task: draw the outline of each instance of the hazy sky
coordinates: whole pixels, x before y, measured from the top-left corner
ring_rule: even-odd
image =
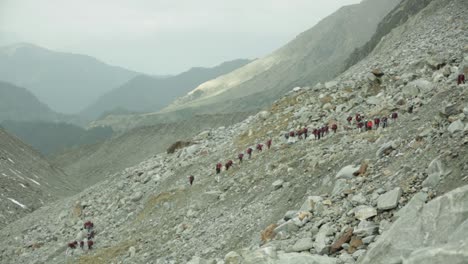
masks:
[[[285,44],[301,32],[306,30],[341,6],[361,2],[359,0],[196,0],[28,0],[0,0],[0,39],[12,41],[21,41],[30,42],[50,49],[90,55],[108,63],[151,74],[172,74],[181,72],[193,66],[213,66],[227,60],[239,58],[254,58],[263,56]]]

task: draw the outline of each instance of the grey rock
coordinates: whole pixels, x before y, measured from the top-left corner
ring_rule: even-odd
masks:
[[[382,103],[382,99],[380,97],[372,96],[366,99],[366,103],[370,105],[380,105]]]
[[[362,242],[366,245],[368,245],[374,241],[376,237],[375,235],[371,235],[371,236],[364,237],[362,240]]]
[[[323,207],[321,203],[323,200],[323,198],[319,196],[308,196],[306,200],[301,207],[299,211],[314,212],[322,213],[320,212],[323,211]]]
[[[363,256],[366,252],[366,250],[361,249],[359,250],[358,250],[352,254],[353,258],[358,259]]]
[[[355,259],[350,255],[346,252],[342,252],[344,253],[340,254],[338,258],[341,262],[341,263],[346,264],[353,264],[355,263]]]
[[[362,205],[367,203],[367,199],[366,198],[362,193],[358,193],[360,194],[354,195],[351,199],[351,200],[354,204],[361,205]]]
[[[360,220],[364,220],[368,219],[377,215],[377,211],[374,207],[366,206],[359,206],[354,209],[354,211],[355,217]]]
[[[381,195],[378,199],[377,205],[377,209],[382,210],[388,210],[396,208],[398,205],[399,200],[401,196],[402,192],[401,188],[398,187],[394,189],[393,190]]]
[[[462,264],[467,263],[468,257],[468,244],[450,243],[445,245],[439,246],[422,248],[415,251],[411,253],[409,257],[404,260],[403,264],[418,264],[422,263],[427,264],[436,264],[445,263]]]
[[[386,143],[385,143],[380,147],[376,153],[377,158],[381,158],[382,157],[386,154],[397,148],[397,145],[395,141],[391,141]]]
[[[461,120],[457,120],[449,125],[447,129],[450,133],[454,134],[454,133],[463,131],[465,126],[463,122]]]
[[[427,193],[421,192],[417,192],[411,199],[406,205],[406,206],[401,209],[394,214],[397,218],[403,215],[409,214],[412,211],[416,210],[424,205],[427,200],[428,196]],[[383,220],[381,223],[381,229],[388,230],[384,228],[382,228],[384,223],[384,222]],[[384,226],[387,227],[391,227],[388,225]]]
[[[281,189],[279,188],[283,187],[284,181],[280,179],[272,183],[272,185],[274,188],[275,189]]]
[[[336,174],[336,177],[337,179],[342,178],[349,179],[353,178],[355,172],[356,172],[359,170],[360,166],[354,167],[353,165],[349,165],[344,167]]]
[[[136,253],[136,248],[132,246],[131,246],[128,251],[129,251],[129,255],[131,259],[132,258],[135,257]]]
[[[330,89],[338,85],[338,82],[336,81],[329,81],[331,82],[326,82],[325,84],[325,88],[328,89]]]
[[[291,233],[295,232],[299,230],[299,227],[291,220],[290,220],[285,223],[275,228],[275,233],[283,232],[287,233]]]
[[[362,221],[360,221],[360,222],[356,228],[354,229],[353,234],[363,237],[371,236],[378,233],[379,227],[379,226],[373,222],[364,220]]]
[[[441,180],[441,178],[439,174],[431,174],[422,182],[422,186],[425,187],[429,187],[434,188],[438,185]]]
[[[142,199],[143,195],[144,194],[140,191],[138,191],[132,195],[130,199],[132,200],[130,201],[137,202]]]
[[[428,177],[423,181],[422,186],[424,187],[428,187],[435,188],[439,183],[441,179],[445,172],[444,173],[444,168],[442,162],[439,158],[435,158],[437,159],[432,160],[428,167],[427,171]]]
[[[411,208],[405,211],[392,226],[388,231],[384,233],[374,245],[367,253],[361,262],[362,264],[381,263],[400,263],[401,257],[405,258],[414,259],[413,263],[421,263],[416,260],[428,260],[432,254],[436,254],[435,263],[464,263],[462,262],[436,262],[443,256],[449,257],[447,247],[457,246],[459,250],[455,250],[453,260],[456,260],[466,255],[468,242],[468,228],[461,230],[457,229],[467,221],[468,203],[468,185],[465,185],[433,200],[426,204],[417,201],[409,204]],[[433,248],[428,251],[428,247]],[[418,252],[416,255],[410,256]]]
[[[283,218],[286,222],[287,221],[294,218],[297,215],[298,211],[292,210],[288,211],[287,211],[284,216]]]
[[[314,244],[311,238],[309,237],[307,238],[302,238],[297,241],[290,249],[290,251],[294,252],[298,252],[307,251],[314,247]]]
[[[334,187],[332,191],[332,197],[340,195],[346,190],[349,189],[349,185],[345,179],[338,179],[335,183]]]
[[[459,106],[456,104],[449,104],[445,106],[441,112],[442,115],[447,117],[450,116],[454,116],[459,114],[460,113]]]
[[[314,247],[317,253],[321,255],[326,254],[328,254],[330,246],[328,237],[327,237],[329,233],[331,228],[328,223],[322,226],[319,231],[315,238]]]
[[[228,252],[225,256],[224,260],[225,264],[242,264],[243,262],[243,257],[238,253],[234,251]]]

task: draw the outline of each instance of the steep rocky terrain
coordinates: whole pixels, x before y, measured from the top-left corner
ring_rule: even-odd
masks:
[[[190,120],[183,122],[171,122],[165,123],[155,126],[146,126],[133,129],[104,142],[93,145],[70,149],[56,155],[52,159],[54,164],[64,169],[67,174],[79,179],[80,186],[87,187],[103,180],[105,176],[120,171],[125,168],[136,165],[143,160],[158,153],[165,152],[169,146],[179,140],[189,139],[198,133],[212,127],[226,126],[241,121],[247,117],[250,113],[237,113],[233,114],[207,115],[195,116]]]
[[[0,230],[8,224],[35,210],[41,206],[49,202],[75,193],[73,187],[72,180],[67,179],[64,173],[51,165],[34,150],[20,141],[20,140],[10,135],[0,128]]]
[[[178,75],[165,78],[159,78],[143,75],[138,76],[118,87],[101,96],[97,101],[82,112],[82,114],[89,117],[96,118],[106,111],[110,111],[119,108],[137,112],[155,112],[165,107],[178,97],[182,96],[204,82],[217,77],[228,73],[246,64],[251,61],[239,59],[233,61],[225,62],[213,68],[205,68],[199,67],[191,69]]]
[[[41,208],[0,231],[0,263],[226,263],[262,263],[373,264],[400,263],[405,264],[466,263],[468,248],[468,173],[468,84],[457,86],[455,78],[461,72],[468,73],[467,17],[464,13],[468,6],[466,0],[439,0],[432,2],[420,12],[389,33],[367,58],[327,84],[295,89],[278,100],[268,109],[232,126],[209,130],[194,137],[192,141],[198,143],[169,154],[158,154],[132,167],[108,176],[106,180],[74,196]],[[387,116],[396,111],[400,118],[389,123],[388,127],[358,132],[354,124],[347,125],[346,117],[359,113],[368,118]],[[304,127],[314,128],[335,123],[339,126],[337,134],[331,133],[320,140],[285,140],[284,133]],[[96,236],[93,250],[67,250],[67,243],[74,240],[87,219],[95,223]],[[269,138],[273,138],[273,148],[255,153],[241,164],[236,160],[237,154],[250,146],[265,142]],[[213,165],[231,159],[235,162],[233,167],[217,176]],[[194,186],[188,185],[188,175],[196,176]]]

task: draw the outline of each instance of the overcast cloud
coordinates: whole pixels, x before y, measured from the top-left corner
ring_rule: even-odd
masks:
[[[0,32],[2,39],[11,42],[21,40],[55,50],[85,54],[96,57],[108,63],[151,74],[172,74],[181,72],[193,66],[213,66],[227,60],[239,58],[254,58],[263,56],[280,47],[343,5],[358,3],[361,0],[178,0],[40,0],[0,0]]]

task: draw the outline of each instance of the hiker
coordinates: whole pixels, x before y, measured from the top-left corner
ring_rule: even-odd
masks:
[[[295,132],[294,131],[290,131],[289,133],[289,137],[295,137]]]
[[[376,118],[374,119],[374,123],[377,129],[378,127],[379,129],[380,119],[381,118]]]
[[[458,85],[463,84],[465,84],[465,77],[464,73],[460,73],[458,76],[457,83]]]
[[[78,243],[77,241],[73,241],[73,242],[68,243],[68,247],[71,249],[75,249]]]
[[[249,160],[251,158],[252,150],[253,152],[252,148],[248,148],[246,152],[249,156]]]
[[[307,139],[308,135],[308,129],[309,128],[305,127],[303,129],[304,138]]]
[[[263,144],[259,144],[261,143],[257,144],[257,145],[256,149],[260,152],[262,152]]]
[[[317,139],[318,137],[318,129],[314,129],[313,132],[314,138]]]
[[[231,160],[229,160],[225,165],[226,171],[230,169],[229,168],[233,165],[233,161]]]
[[[352,116],[350,116],[347,118],[348,124],[351,124],[352,118]]]
[[[187,178],[189,179],[189,183],[192,187],[194,181],[194,177],[195,176],[191,175]]]
[[[273,139],[269,139],[266,143],[267,148],[270,149],[271,148],[272,140]]]
[[[371,120],[370,119],[367,123],[367,130],[372,130],[372,128],[373,124]]]
[[[302,134],[303,135],[302,131],[303,133],[302,129],[300,129],[295,133],[298,135],[298,139],[302,139],[303,138]]]
[[[329,126],[327,123],[325,126],[325,132],[328,136],[329,132]]]
[[[88,221],[84,223],[84,228],[89,232],[93,229],[94,225],[91,221]]]
[[[219,174],[221,172],[222,164],[221,163],[217,163],[216,166],[216,174]]]
[[[387,127],[388,118],[386,116],[382,118],[382,127],[385,128]]]
[[[89,240],[93,238],[94,238],[94,237],[96,233],[94,230],[92,231],[89,233],[88,232],[87,239]]]
[[[360,114],[357,113],[355,118],[358,123],[361,122],[362,118]]]
[[[332,125],[331,129],[332,129],[335,134],[337,130],[337,124],[336,123]]]
[[[84,247],[84,241],[80,241],[80,247],[83,251]]]
[[[359,122],[357,125],[359,133],[360,132],[362,132],[362,129],[364,125],[363,122]]]
[[[239,162],[242,163],[242,162],[244,155],[245,154],[241,153],[238,155]]]
[[[398,113],[397,112],[393,112],[395,113],[392,113],[391,117],[393,122],[397,122],[396,121],[398,117]]]
[[[88,240],[87,242],[88,250],[91,250],[94,243],[92,240]]]

